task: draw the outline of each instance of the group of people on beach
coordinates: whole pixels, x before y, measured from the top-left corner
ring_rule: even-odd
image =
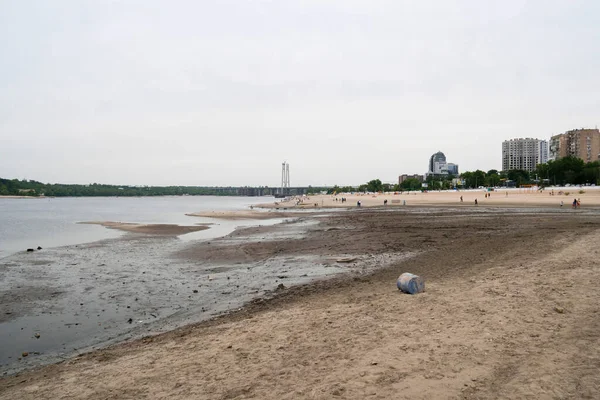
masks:
[[[348,200],[347,199],[343,197],[340,199],[339,200],[336,196],[335,199],[336,203],[338,201],[342,201],[340,202],[344,203]]]

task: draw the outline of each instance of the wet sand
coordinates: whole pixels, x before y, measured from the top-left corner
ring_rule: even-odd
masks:
[[[126,232],[153,235],[160,235],[177,236],[193,232],[209,229],[209,226],[204,225],[188,226],[169,224],[142,224],[121,222],[105,221],[90,221],[86,222],[78,222],[81,224],[85,224],[100,225],[107,228],[119,230]]]
[[[3,379],[0,383],[0,398],[179,398],[350,399],[379,398],[594,398],[600,391],[600,322],[596,283],[600,278],[597,243],[600,239],[600,214],[591,211],[514,209],[510,210],[414,210],[358,210],[320,218],[317,225],[308,217],[302,230],[293,223],[237,231],[224,240],[182,248],[173,254],[174,259],[195,260],[213,265],[228,259],[241,272],[249,261],[287,269],[277,279],[283,282],[297,270],[289,263],[300,258],[315,265],[317,255],[324,268],[338,268],[337,258],[356,257],[355,273],[296,287],[286,284],[237,311],[199,324],[82,355],[68,361]],[[426,292],[417,296],[403,295],[394,287],[397,276],[406,270],[426,277]]]
[[[272,211],[270,212],[253,210],[237,211],[233,210],[231,211],[217,211],[207,212],[187,213],[186,216],[203,217],[228,220],[241,220],[243,219],[260,220],[298,217],[305,216],[305,213],[293,212],[278,212]]]

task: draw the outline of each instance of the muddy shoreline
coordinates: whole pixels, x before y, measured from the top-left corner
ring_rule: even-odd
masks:
[[[308,254],[285,254],[276,250],[270,255],[271,247],[277,243],[302,241],[319,227],[320,218],[299,218],[275,225],[241,228],[224,237],[185,243],[173,236],[181,230],[171,226],[125,226],[129,233],[119,238],[28,253],[22,252],[0,260],[0,274],[6,289],[0,292],[0,303],[3,312],[0,316],[0,333],[5,339],[0,346],[0,373],[7,375],[26,369],[66,359],[78,354],[119,342],[168,331],[181,326],[206,320],[240,307],[255,299],[268,297],[282,289],[278,285],[290,286],[304,284],[343,273],[360,273],[377,267],[376,260],[397,259],[408,254],[378,255],[375,259],[348,265],[337,264],[336,259],[344,255]]]
[[[323,343],[311,354],[314,339],[326,337],[354,344],[354,354],[361,354],[362,337],[384,349],[388,346],[381,341],[405,325],[389,325],[392,314],[402,312],[421,327],[421,347],[436,343],[436,332],[448,331],[448,340],[462,338],[459,343],[450,342],[445,345],[459,350],[479,343],[468,327],[479,327],[478,318],[501,333],[504,328],[494,325],[495,315],[504,315],[504,310],[490,311],[495,307],[502,307],[503,302],[488,302],[488,290],[493,297],[507,291],[516,301],[528,293],[526,287],[505,286],[512,281],[526,281],[528,267],[580,239],[585,240],[600,229],[600,215],[596,212],[580,211],[564,213],[523,210],[497,210],[475,213],[444,209],[436,210],[427,209],[396,212],[373,210],[341,213],[325,217],[304,219],[299,223],[309,225],[304,234],[299,235],[296,223],[239,230],[223,239],[184,247],[172,253],[173,259],[184,260],[194,259],[212,268],[225,260],[244,269],[251,261],[270,270],[277,266],[287,269],[270,288],[240,309],[198,324],[188,325],[163,334],[117,345],[67,361],[3,380],[2,385],[10,399],[10,388],[18,388],[20,384],[37,389],[30,393],[48,397],[65,387],[48,382],[55,377],[74,376],[79,368],[99,368],[105,372],[85,383],[93,392],[79,392],[69,387],[75,398],[96,393],[92,398],[101,398],[109,393],[95,384],[122,368],[132,368],[122,363],[129,355],[162,352],[160,366],[151,367],[130,390],[112,388],[123,398],[134,398],[149,387],[166,384],[164,380],[184,367],[189,355],[195,362],[208,362],[212,365],[210,378],[199,369],[195,380],[184,383],[182,387],[195,388],[206,398],[223,398],[231,386],[259,397],[270,398],[280,392],[269,388],[268,379],[275,379],[281,390],[300,391],[297,397],[309,397],[307,392],[302,392],[303,383],[294,380],[280,381],[265,370],[263,379],[252,374],[270,365],[257,361],[265,357],[276,357],[277,348],[270,348],[271,334],[282,335],[278,328],[297,320],[300,325],[284,335],[290,335],[280,346],[287,349],[294,371],[302,370],[308,385],[319,385],[302,365],[319,354],[331,354],[329,371],[347,356],[335,353],[342,349]],[[338,267],[334,259],[341,256],[358,256],[354,272],[299,286],[287,285],[277,291],[277,285],[288,280],[293,260],[315,264],[314,256],[319,256],[325,270]],[[399,297],[394,285],[398,274],[406,270],[426,277],[429,291],[423,296]],[[243,350],[249,357],[237,360],[248,367],[238,373],[245,378],[232,381],[222,374],[230,368],[228,356],[211,359],[231,346],[236,354]],[[349,398],[363,398],[369,394],[343,386],[324,386],[323,399],[347,391]],[[504,363],[505,348],[515,340],[502,340],[490,348],[489,364]],[[450,308],[456,313],[472,300],[474,296],[481,296],[479,309],[487,308],[488,315],[469,306],[460,319],[446,319]],[[427,377],[448,376],[440,381],[453,383],[460,377],[460,373],[436,372],[438,356],[433,358]],[[561,284],[553,269],[546,274],[533,273],[532,277],[545,285]],[[537,319],[536,309],[521,308],[515,327]],[[363,325],[363,320],[373,313],[380,315],[377,324],[346,336]],[[169,347],[185,341],[186,354],[169,353]],[[468,369],[472,361],[466,361],[466,354],[460,359],[446,361]],[[386,354],[393,354],[396,350],[386,349],[382,354],[370,356],[385,365]],[[329,314],[333,318],[323,325],[310,319]],[[186,398],[175,387],[164,392],[178,398]],[[528,344],[535,347],[536,336],[528,336],[519,348]],[[412,358],[403,357],[405,366],[420,358],[417,351]],[[540,261],[540,268],[555,268],[552,261]],[[301,325],[313,331],[314,336],[305,337]],[[565,298],[556,307],[572,307]],[[425,308],[418,311],[409,305],[415,302]],[[214,268],[209,274],[232,273]],[[473,371],[487,371],[485,362]],[[438,327],[429,326],[438,320],[445,321]],[[549,347],[566,345],[559,340]],[[486,281],[494,286],[487,289],[483,286]],[[461,322],[476,318],[463,327]],[[414,372],[407,371],[407,377],[414,377]],[[570,269],[580,265],[569,262]],[[319,224],[311,225],[314,219],[320,220]],[[200,388],[197,382],[208,382]],[[348,306],[355,311],[348,315]],[[383,323],[388,332],[379,328]],[[357,375],[354,380],[365,380]]]

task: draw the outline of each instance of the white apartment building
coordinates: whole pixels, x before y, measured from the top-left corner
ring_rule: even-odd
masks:
[[[507,140],[502,143],[502,170],[505,171],[519,169],[531,172],[535,170],[537,165],[548,162],[548,141],[530,138],[519,138]]]

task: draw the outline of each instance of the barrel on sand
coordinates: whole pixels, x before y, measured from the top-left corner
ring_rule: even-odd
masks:
[[[425,288],[425,283],[423,278],[419,276],[409,273],[404,273],[397,279],[397,285],[398,289],[405,293],[414,294],[424,292]]]

